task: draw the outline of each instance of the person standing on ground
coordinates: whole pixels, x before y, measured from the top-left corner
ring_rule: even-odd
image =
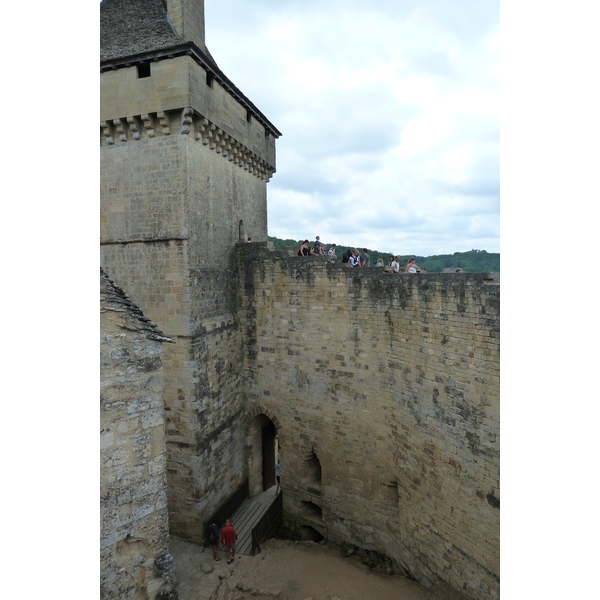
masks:
[[[230,523],[229,519],[227,519],[222,531],[220,540],[222,545],[224,542],[227,547],[226,551],[227,557],[227,564],[231,564],[234,560],[235,554],[235,542],[237,539],[237,533],[234,528]]]
[[[336,243],[332,244],[328,252],[329,258],[334,259],[332,260],[337,260],[336,251]]]
[[[280,486],[280,466],[279,459],[275,465],[275,472],[277,484],[276,492],[276,496],[278,494]]]
[[[393,261],[391,263],[392,268],[393,268],[395,273],[400,273],[400,266],[399,264],[400,258],[399,254],[398,256],[395,256]]]
[[[215,561],[220,561],[219,553],[218,549],[219,537],[219,532],[215,521],[213,521],[209,528],[208,532],[209,536],[209,542],[213,555]]]
[[[344,254],[342,256],[342,263],[348,263],[351,256],[352,256],[352,252],[350,248],[348,248]]]
[[[360,266],[363,267],[369,267],[370,265],[370,257],[368,253],[367,252],[367,248],[363,248],[362,253],[363,251],[363,253],[360,258]]]

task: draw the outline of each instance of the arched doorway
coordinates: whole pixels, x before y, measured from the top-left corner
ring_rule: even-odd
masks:
[[[250,497],[276,486],[275,465],[279,458],[279,443],[276,423],[263,413],[259,413],[249,417],[247,441],[248,475]]]
[[[262,465],[263,491],[268,489],[274,485],[276,485],[274,464],[277,462],[275,448],[275,443],[276,429],[271,421],[267,424],[262,426],[261,430],[262,448]]]

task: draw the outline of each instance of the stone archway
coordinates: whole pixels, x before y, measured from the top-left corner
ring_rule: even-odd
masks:
[[[258,494],[275,485],[275,463],[277,459],[276,439],[280,428],[278,418],[269,416],[261,407],[255,407],[248,415],[246,419],[246,454],[248,469],[249,492],[251,497]]]

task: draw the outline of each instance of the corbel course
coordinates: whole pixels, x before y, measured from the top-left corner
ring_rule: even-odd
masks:
[[[184,135],[192,134],[194,140],[201,143],[236,165],[268,183],[274,172],[268,164],[248,148],[211,122],[205,117],[196,113],[192,107],[185,107],[179,111],[159,112],[118,118],[101,122],[101,141],[108,146],[114,146],[116,135],[120,142],[143,139],[144,137],[155,138],[157,134],[171,135],[171,125],[175,126],[178,120],[180,124],[180,133]]]

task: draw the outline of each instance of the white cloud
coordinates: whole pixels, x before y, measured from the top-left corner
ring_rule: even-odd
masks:
[[[368,5],[354,0],[294,1],[257,0],[253,2],[205,0],[207,45],[222,70],[284,134],[277,142],[277,172],[268,185],[269,234],[296,239],[320,235],[323,241],[421,255],[478,249],[499,252],[499,3],[468,0],[406,0],[395,3],[373,0]]]

